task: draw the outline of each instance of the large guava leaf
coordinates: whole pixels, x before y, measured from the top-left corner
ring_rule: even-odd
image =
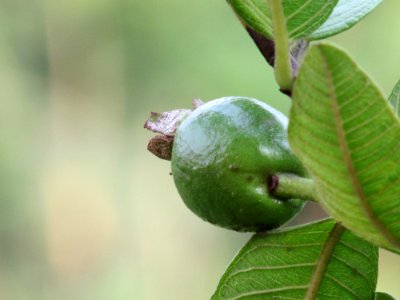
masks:
[[[370,300],[374,299],[377,277],[378,249],[330,220],[323,220],[318,222],[261,234],[256,234],[242,249],[225,272],[212,299],[212,300],[243,299],[255,300],[282,299],[319,299],[323,300],[340,299],[357,299]]]
[[[314,32],[308,36],[308,39],[321,39],[329,37],[344,31],[350,28],[356,24],[361,20],[367,15],[383,1],[381,0],[339,0],[332,13],[326,22]]]
[[[317,196],[320,202],[333,217],[360,236],[379,246],[398,252],[400,248],[400,122],[382,93],[368,77],[351,59],[346,53],[328,44],[319,44],[310,48],[306,55],[295,83],[289,129],[289,139],[293,149],[313,177]]]
[[[282,3],[286,20],[289,38],[294,39],[299,39],[303,37],[306,37],[322,25],[326,21],[333,10],[338,0],[283,0]],[[268,2],[268,0],[227,0],[240,18],[251,28],[269,38],[273,38],[271,17]]]
[[[392,296],[390,295],[385,293],[377,292],[375,296],[375,299],[373,300],[397,300]]]

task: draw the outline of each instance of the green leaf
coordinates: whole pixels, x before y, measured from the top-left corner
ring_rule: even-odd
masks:
[[[368,77],[351,59],[346,53],[328,44],[319,44],[310,48],[306,55],[295,83],[293,96],[294,100],[291,115],[289,129],[289,138],[292,148],[313,177],[318,200],[333,217],[358,235],[375,244],[400,253],[400,124],[399,120],[380,91]]]
[[[306,294],[311,290],[315,291],[314,298],[323,299],[357,299],[370,300],[374,299],[377,274],[378,252],[377,248],[355,236],[351,232],[336,224],[331,220],[323,220],[317,222],[267,233],[257,234],[246,244],[235,258],[223,276],[214,295],[211,300],[258,299],[312,299]]]
[[[392,92],[388,99],[394,110],[397,115],[400,116],[400,80],[399,80],[392,91]]]
[[[380,4],[383,0],[339,0],[339,1],[328,19],[324,24],[308,37],[308,39],[321,39],[329,37],[344,31],[350,28],[356,24],[367,15]]]
[[[282,0],[284,11],[286,18],[287,26],[289,37],[293,39],[299,39],[307,36],[313,32],[323,24],[332,12],[338,0]],[[271,17],[268,4],[268,0],[228,0],[228,1],[239,17],[251,28],[269,38],[273,38]]]
[[[396,300],[395,298],[388,294],[379,292],[377,294],[376,292],[375,299],[373,300]]]

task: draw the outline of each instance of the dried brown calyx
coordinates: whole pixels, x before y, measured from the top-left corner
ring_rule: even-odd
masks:
[[[176,131],[180,123],[194,110],[204,103],[199,99],[194,99],[192,103],[194,109],[180,109],[172,110],[167,112],[159,113],[151,112],[150,117],[145,121],[144,128],[160,134],[150,139],[147,148],[153,154],[162,159],[171,160],[174,137]]]

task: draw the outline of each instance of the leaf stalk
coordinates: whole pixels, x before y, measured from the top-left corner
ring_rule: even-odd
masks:
[[[291,65],[290,54],[289,39],[287,30],[287,26],[282,4],[282,0],[268,0],[269,4],[272,22],[273,33],[275,45],[275,63],[274,67],[276,80],[279,86],[281,91],[285,93],[290,95],[291,93],[293,81]]]

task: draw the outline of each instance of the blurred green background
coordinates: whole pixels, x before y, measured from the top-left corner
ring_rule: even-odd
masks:
[[[220,0],[146,0],[78,0],[62,1],[40,0],[0,0],[0,299],[10,300],[37,299],[93,299],[184,300],[209,299],[228,263],[250,236],[217,228],[201,221],[185,208],[173,185],[168,162],[159,160],[146,151],[147,140],[153,135],[142,128],[149,111],[163,111],[179,107],[189,107],[193,97],[209,100],[228,95],[245,95],[259,98],[287,113],[291,102],[280,94],[273,78],[273,74],[225,2]],[[376,80],[387,94],[400,76],[399,1],[387,0],[363,22],[333,40],[349,50],[355,58]],[[400,297],[400,257],[382,251],[380,266],[379,288]],[[310,207],[301,220],[321,215],[315,208]]]

